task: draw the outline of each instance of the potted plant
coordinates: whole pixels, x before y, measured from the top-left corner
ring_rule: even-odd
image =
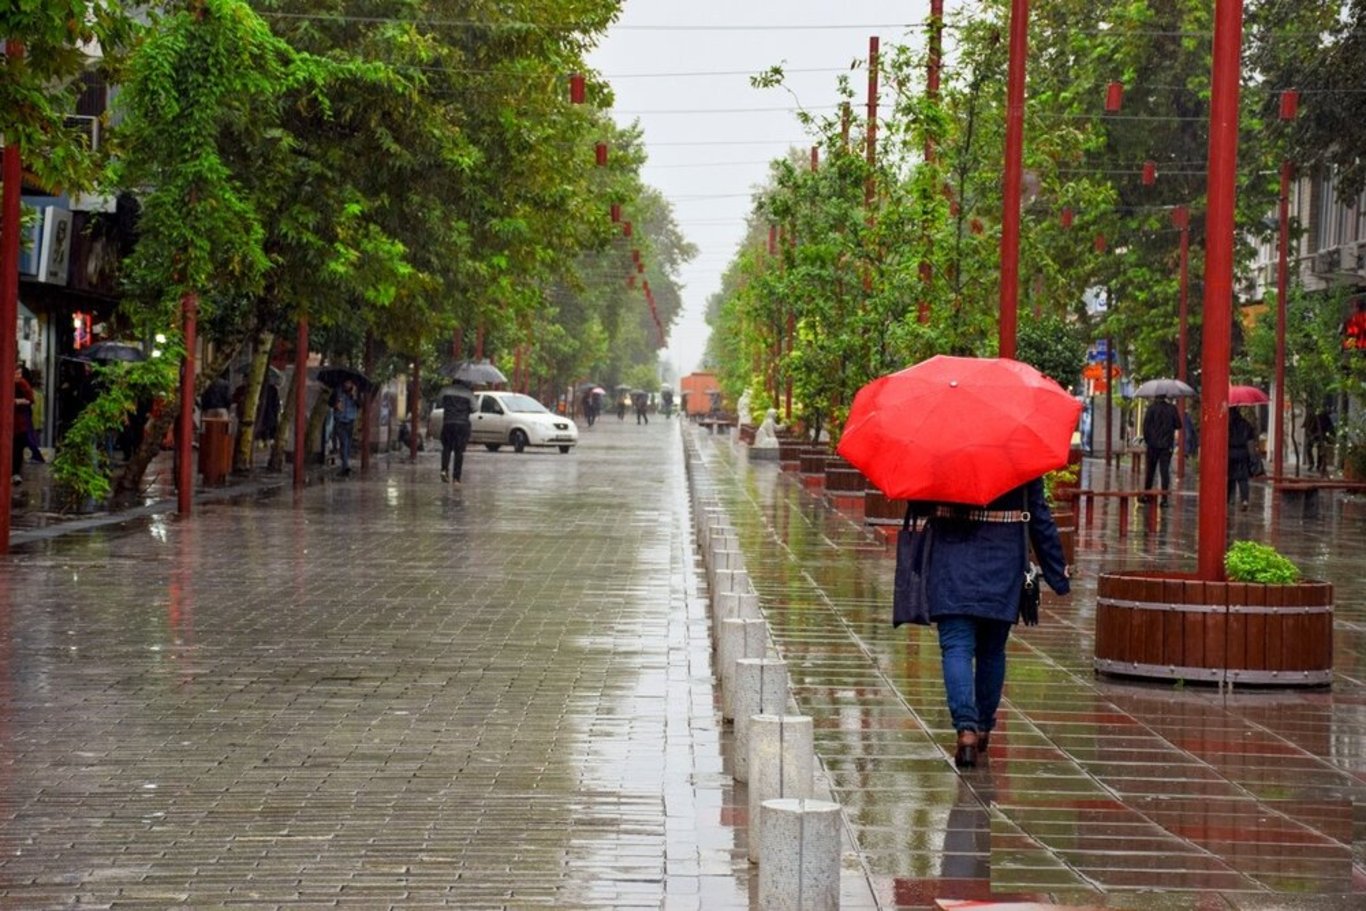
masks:
[[[1323,686],[1332,683],[1333,586],[1329,583],[1303,579],[1298,568],[1272,547],[1251,541],[1235,541],[1225,553],[1225,581],[1200,580],[1190,574],[1158,571],[1103,572],[1098,579],[1094,667],[1100,672],[1149,678],[1267,686]]]

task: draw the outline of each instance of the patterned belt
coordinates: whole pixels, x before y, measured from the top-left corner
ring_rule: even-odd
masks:
[[[938,505],[934,509],[930,516],[937,518],[943,518],[961,521],[969,521],[991,523],[1006,523],[1029,522],[1032,516],[1028,511],[1014,510],[992,510],[967,508],[944,505]]]

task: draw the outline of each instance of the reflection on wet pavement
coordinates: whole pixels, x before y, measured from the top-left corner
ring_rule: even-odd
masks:
[[[1366,588],[1359,557],[1366,516],[1327,499],[1317,511],[1272,516],[1270,504],[1231,518],[1231,537],[1271,538],[1307,572],[1336,585],[1335,674],[1332,690],[1262,691],[1155,685],[1096,677],[1091,668],[1096,576],[1102,571],[1130,568],[1194,569],[1195,493],[1178,493],[1155,533],[1134,521],[1126,538],[1119,537],[1116,516],[1101,506],[1096,526],[1081,533],[1073,595],[1065,600],[1046,595],[1043,622],[1012,637],[1005,705],[985,766],[960,776],[951,767],[952,738],[932,630],[890,628],[892,548],[772,462],[748,462],[743,447],[702,435],[701,455],[737,530],[779,650],[788,661],[796,701],[815,720],[817,750],[883,905],[929,906],[936,897],[1045,899],[1110,907],[1264,908],[1294,896],[1313,895],[1312,907],[1366,907]]]

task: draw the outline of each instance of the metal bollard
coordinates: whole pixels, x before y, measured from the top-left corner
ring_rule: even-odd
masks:
[[[782,798],[811,798],[814,785],[814,738],[812,717],[799,715],[759,715],[751,717],[749,733],[748,791],[749,805],[747,840],[748,858],[753,864],[760,860],[761,827],[761,805],[768,800]]]
[[[797,798],[780,798],[762,803],[760,826],[762,830],[759,877],[759,907],[765,911],[833,911],[839,907],[840,805],[831,802]]]
[[[785,714],[789,698],[787,664],[782,659],[737,659],[735,663],[735,684],[732,704],[734,715],[733,746],[732,758],[734,770],[733,777],[739,781],[748,781],[748,732],[752,716],[759,714]]]

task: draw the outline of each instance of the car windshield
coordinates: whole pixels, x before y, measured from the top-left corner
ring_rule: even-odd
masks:
[[[517,413],[547,413],[547,409],[539,402],[530,396],[518,394],[503,396],[500,400],[508,412]]]

